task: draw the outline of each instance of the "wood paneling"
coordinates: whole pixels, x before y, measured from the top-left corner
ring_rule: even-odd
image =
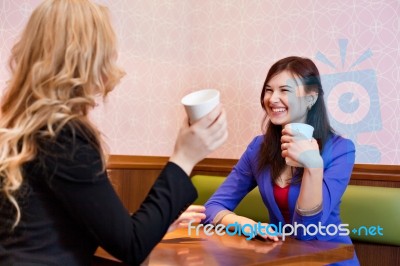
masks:
[[[357,185],[373,186],[392,187],[400,187],[400,165],[378,165],[360,164],[356,164],[354,167],[350,183]]]
[[[117,193],[121,199],[125,207],[132,213],[136,211],[150,190],[161,170],[147,169],[135,169],[131,168],[129,169],[108,169],[109,176],[112,183]]]
[[[396,246],[380,245],[372,243],[368,243],[353,241],[355,248],[356,253],[359,259],[361,266],[374,266],[378,265],[381,266],[385,266],[400,265],[400,247]]]
[[[355,164],[351,179],[350,184],[375,186],[394,187],[400,187],[400,165],[381,165],[359,164]],[[152,156],[139,156],[117,155],[111,155],[109,160],[108,169],[136,169],[161,171],[161,170],[168,161],[168,157]],[[237,159],[207,158],[197,164],[192,173],[192,175],[199,174],[205,174],[225,176],[229,174],[233,166],[237,163]]]

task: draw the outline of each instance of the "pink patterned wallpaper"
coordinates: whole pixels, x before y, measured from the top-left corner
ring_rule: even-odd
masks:
[[[178,130],[184,116],[184,111],[179,99],[187,93],[202,88],[215,88],[220,90],[222,101],[228,112],[230,138],[225,145],[209,156],[221,158],[238,158],[254,136],[261,133],[261,122],[262,114],[258,99],[267,70],[275,60],[291,55],[307,56],[313,59],[321,71],[331,120],[337,131],[352,139],[357,145],[357,163],[400,164],[400,63],[400,2],[396,0],[353,1],[343,0],[330,1],[324,0],[249,1],[229,0],[171,0],[121,1],[101,0],[110,8],[119,39],[120,63],[128,73],[104,105],[100,105],[90,116],[103,131],[112,154],[147,155],[167,156],[171,153]],[[18,35],[31,11],[41,1],[15,0],[1,0],[0,5],[0,81],[3,85],[8,78],[6,62],[13,42]]]

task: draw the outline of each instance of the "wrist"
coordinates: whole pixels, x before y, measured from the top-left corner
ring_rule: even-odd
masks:
[[[174,154],[169,158],[169,162],[171,162],[177,165],[178,165],[189,177],[191,173],[195,164],[192,163],[188,161],[185,157],[178,154]]]
[[[313,154],[313,156],[309,156],[305,161],[304,166],[304,168],[311,169],[323,169],[324,165],[322,157],[318,154],[318,155]]]
[[[320,202],[320,203],[311,208],[307,209],[303,209],[299,207],[298,203],[296,203],[296,205],[295,209],[297,213],[303,216],[312,216],[318,213],[322,210],[322,202]]]
[[[306,167],[304,168],[304,172],[307,176],[314,177],[320,177],[322,180],[323,176],[323,169],[322,167],[316,168],[317,167],[312,167],[308,168]],[[313,178],[313,180],[319,180],[319,178],[317,179]],[[303,176],[304,178],[304,175]]]

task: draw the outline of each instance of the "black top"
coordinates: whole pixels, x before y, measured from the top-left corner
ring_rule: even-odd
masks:
[[[176,164],[169,162],[165,167],[138,211],[131,216],[121,203],[102,167],[99,153],[85,134],[77,133],[66,126],[55,140],[40,141],[40,147],[37,158],[24,166],[24,176],[25,180],[18,199],[22,212],[21,221],[14,231],[10,233],[10,225],[14,220],[13,207],[0,195],[0,265],[90,265],[94,253],[98,246],[101,246],[112,255],[127,263],[136,265],[144,261],[152,249],[162,239],[170,224],[197,198],[197,193],[186,173]]]

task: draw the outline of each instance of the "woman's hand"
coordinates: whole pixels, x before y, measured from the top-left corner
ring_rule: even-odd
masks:
[[[216,108],[207,115],[190,126],[186,118],[179,132],[175,145],[174,151],[169,161],[176,163],[178,165],[189,175],[196,164],[207,156],[207,155],[215,150],[225,142],[228,136],[226,116],[225,110],[222,107],[220,103]]]
[[[205,207],[201,205],[190,205],[169,227],[167,232],[171,232],[179,228],[187,227],[189,223],[189,222],[196,223],[200,223],[200,221],[206,218],[205,211]]]
[[[244,227],[243,229],[248,235],[248,237],[251,233],[253,239],[257,235],[266,240],[268,239],[274,241],[279,241],[278,233],[274,231],[271,227],[268,227],[269,223],[257,223],[253,220],[249,218],[241,216],[239,216],[240,218],[239,224],[240,223],[242,227],[245,225],[249,225]],[[254,233],[254,228],[256,228],[256,230]]]
[[[307,210],[311,210],[323,203],[322,201],[323,164],[323,160],[319,152],[319,147],[317,142],[313,137],[311,140],[307,138],[299,132],[295,132],[286,126],[282,131],[281,143],[282,155],[286,160],[288,158],[296,162],[300,167],[304,167],[300,190],[296,206],[300,209]]]
[[[279,237],[278,232],[276,232],[270,227],[268,223],[258,223],[251,219],[246,217],[237,215],[233,213],[225,215],[221,221],[221,223],[225,225],[233,224],[237,223],[242,227],[239,229],[244,231],[246,238],[251,239],[257,236],[257,235],[264,239],[268,239],[274,241],[279,241]]]
[[[319,150],[319,146],[317,142],[314,138],[308,139],[302,134],[287,127],[285,127],[282,131],[281,143],[282,155],[285,159],[288,158],[296,163],[298,167],[311,168],[323,168],[323,161],[320,155]]]

